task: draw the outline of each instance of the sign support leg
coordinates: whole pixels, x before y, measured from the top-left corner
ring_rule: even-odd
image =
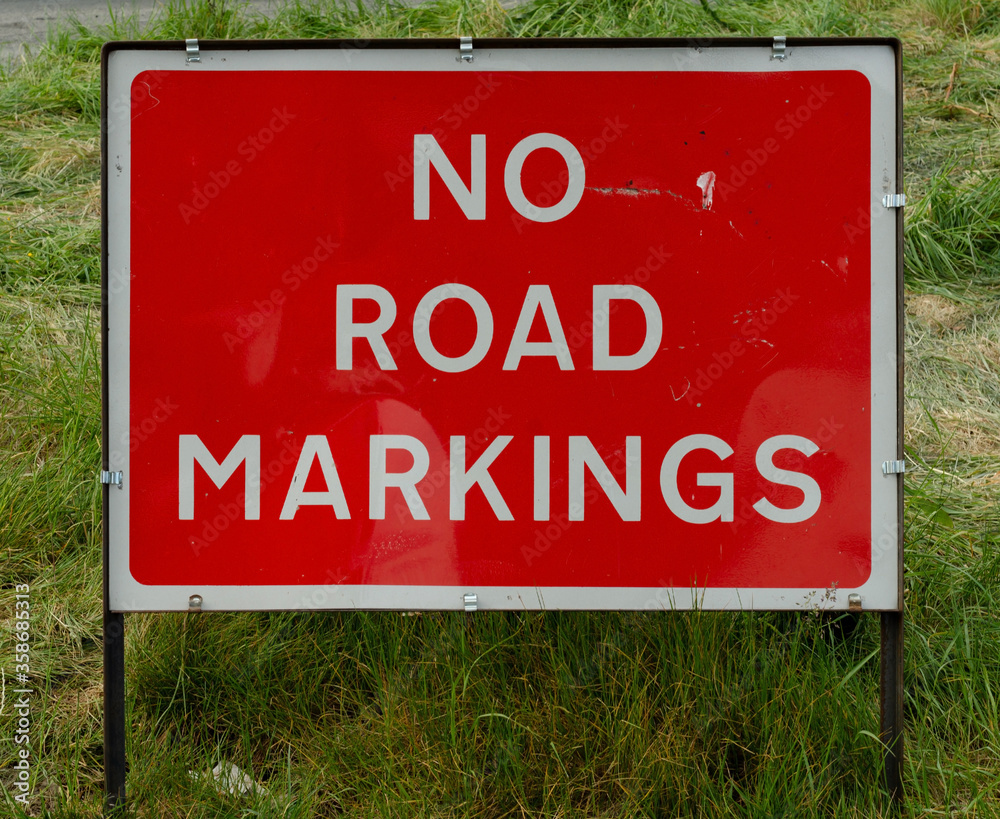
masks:
[[[104,758],[106,803],[107,815],[116,816],[125,806],[126,753],[125,738],[124,642],[124,614],[109,611],[105,598],[104,617]]]
[[[895,807],[900,807],[903,801],[902,766],[904,748],[903,731],[903,612],[881,612],[880,691],[880,736],[885,747],[884,756],[884,786]]]

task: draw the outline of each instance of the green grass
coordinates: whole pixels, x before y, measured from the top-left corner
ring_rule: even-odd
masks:
[[[603,0],[538,0],[506,10],[496,3],[442,0],[417,6],[289,3],[267,19],[229,2],[172,2],[143,29],[124,13],[102,32],[66,20],[35,53],[0,77],[0,618],[12,625],[15,583],[32,585],[35,781],[32,815],[98,817],[102,798],[100,567],[99,216],[99,49],[107,38],[537,36],[891,35],[904,41],[907,232],[907,659],[906,816],[1000,816],[1000,231],[996,106],[1000,79],[1000,4],[951,0],[710,3]],[[130,615],[128,621],[129,795],[140,817],[333,817],[869,817],[890,815],[879,789],[877,618],[864,615],[852,636],[814,615],[593,613],[382,614],[378,613]],[[267,794],[221,795],[203,775],[219,762],[234,763],[267,789]],[[10,711],[0,716],[0,785],[9,797],[13,777]],[[9,676],[14,647],[6,627],[0,649]]]

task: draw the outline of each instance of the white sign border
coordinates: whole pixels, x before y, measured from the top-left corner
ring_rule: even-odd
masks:
[[[241,44],[202,48],[199,62],[187,62],[185,49],[150,47],[150,43],[110,44],[105,55],[105,277],[106,305],[105,361],[107,468],[124,474],[122,488],[109,487],[105,509],[107,548],[105,566],[111,611],[185,611],[193,594],[202,597],[201,610],[463,610],[466,594],[475,594],[477,610],[847,610],[850,596],[859,594],[863,610],[897,611],[901,604],[901,476],[882,474],[882,462],[897,458],[898,424],[897,347],[898,317],[896,212],[883,207],[882,197],[901,189],[897,173],[897,53],[891,42],[845,42],[788,46],[785,60],[772,59],[770,49],[752,45],[671,42],[652,45],[590,45],[475,47],[473,63],[461,61],[455,46],[385,47],[348,41],[326,43],[324,48],[270,42],[264,48]],[[420,71],[858,71],[867,78],[872,88],[871,109],[871,440],[872,572],[860,588],[815,589],[809,588],[559,587],[364,585],[244,586],[154,586],[138,583],[128,570],[130,485],[129,416],[130,103],[132,81],[140,72],[160,70],[221,71],[245,70]]]

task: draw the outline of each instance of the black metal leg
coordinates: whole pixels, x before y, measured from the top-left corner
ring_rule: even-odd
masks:
[[[884,758],[884,787],[896,806],[901,806],[903,800],[902,769],[904,748],[903,733],[903,612],[881,612],[881,643],[880,698],[881,716],[880,735],[886,747]]]
[[[124,664],[124,614],[109,612],[105,602],[104,621],[104,755],[106,806],[108,815],[115,815],[124,811],[126,770]]]

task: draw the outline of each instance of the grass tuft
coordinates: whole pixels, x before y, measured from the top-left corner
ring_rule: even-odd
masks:
[[[905,234],[907,278],[914,287],[929,286],[960,291],[975,283],[995,286],[1000,283],[1000,232],[995,228],[1000,222],[1000,177],[979,173],[970,173],[957,185],[946,172],[933,179],[927,193],[914,204],[907,217]]]

